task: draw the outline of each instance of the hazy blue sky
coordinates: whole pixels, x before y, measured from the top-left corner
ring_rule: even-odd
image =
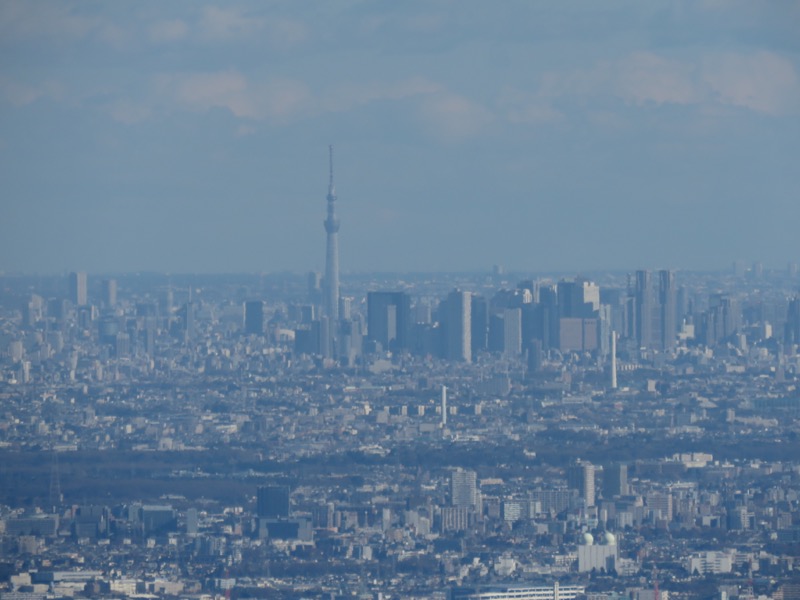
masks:
[[[660,2],[478,1],[92,2],[1,0],[0,5],[0,270],[33,272],[88,271],[240,272],[323,269],[327,144],[335,144],[342,270],[474,270],[497,264],[528,271],[653,267],[698,268],[725,267],[738,257],[780,267],[800,255],[800,3],[721,0]]]

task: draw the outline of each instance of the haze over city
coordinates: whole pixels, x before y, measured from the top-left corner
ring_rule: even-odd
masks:
[[[800,9],[796,3],[702,2],[505,3],[502,8],[482,2],[245,2],[97,3],[5,1],[0,7],[0,176],[4,184],[3,217],[0,221],[0,268],[8,272],[261,272],[321,270],[325,262],[322,237],[329,143],[335,145],[342,271],[468,271],[503,264],[509,269],[542,271],[640,268],[645,265],[686,269],[725,268],[738,257],[780,268],[797,253],[796,224],[800,219],[800,171],[796,168],[800,123],[798,36]]]
[[[0,600],[800,600],[800,168],[800,3],[703,0],[669,2],[389,1],[101,2],[0,0],[0,562]]]

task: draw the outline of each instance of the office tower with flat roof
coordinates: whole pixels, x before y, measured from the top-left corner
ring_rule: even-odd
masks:
[[[610,499],[619,496],[624,496],[628,494],[628,488],[627,477],[628,469],[626,464],[615,464],[603,468],[603,498]]]
[[[580,461],[570,466],[567,471],[567,479],[568,487],[577,490],[580,496],[584,501],[586,506],[590,507],[595,505],[595,468],[593,464],[583,461]]]
[[[257,301],[247,301],[244,305],[244,330],[246,334],[252,334],[259,335],[263,333],[264,327],[264,302],[259,300]]]
[[[451,473],[450,485],[451,499],[451,505],[455,507],[468,508],[473,508],[477,506],[479,497],[478,495],[477,476],[475,471],[458,468]]]
[[[87,276],[86,272],[73,272],[69,274],[69,300],[76,306],[84,306],[88,303],[87,280]]]
[[[505,357],[511,359],[518,358],[522,351],[522,310],[518,308],[505,309],[503,317],[504,327],[504,334],[503,339],[504,345],[504,349],[503,353]]]
[[[445,303],[444,317],[445,335],[445,355],[447,359],[467,362],[471,362],[471,296],[470,292],[455,290],[449,294]]]
[[[536,308],[536,313],[534,320],[533,332],[535,337],[542,340],[544,350],[558,347],[559,343],[559,311],[558,296],[556,286],[552,285],[539,286],[539,295],[540,301]]]
[[[697,338],[708,346],[712,346],[729,337],[739,330],[741,326],[742,312],[737,298],[725,293],[714,293],[709,298],[709,308],[699,316],[699,322],[697,326]]]
[[[114,279],[104,279],[102,283],[103,299],[103,303],[106,308],[115,308],[117,301],[117,281]]]
[[[800,343],[800,299],[796,295],[788,303],[785,323],[784,340],[787,345],[798,344]]]
[[[675,343],[678,331],[677,320],[677,291],[675,281],[675,272],[670,270],[661,270],[659,273],[659,307],[660,335],[661,333],[660,345],[662,349],[670,349]]]
[[[488,304],[485,298],[481,296],[473,295],[471,299],[471,352],[473,357],[477,356],[479,352],[486,351],[488,346],[489,319]]]
[[[649,348],[653,347],[655,341],[653,327],[653,317],[655,301],[652,279],[652,275],[650,271],[638,270],[635,276],[635,285],[633,294],[635,301],[635,331],[636,339],[640,347],[645,348]]]
[[[562,281],[557,284],[557,295],[560,317],[573,318],[593,318],[600,307],[600,293],[599,286],[589,281],[579,279],[574,281]]]
[[[487,341],[487,348],[489,352],[499,353],[503,353],[505,349],[504,340],[505,331],[504,330],[505,325],[503,314],[491,314],[489,317],[489,321]]]
[[[575,351],[595,351],[598,347],[598,320],[600,316],[600,291],[597,285],[589,281],[580,279],[573,281],[562,281],[557,284],[558,319],[558,347],[562,352]]]
[[[369,339],[380,344],[382,349],[394,351],[408,348],[411,323],[411,315],[410,296],[404,292],[369,292],[367,296],[367,334]]]
[[[674,271],[668,270],[658,271],[656,281],[650,271],[640,270],[636,272],[633,293],[634,308],[633,332],[640,348],[649,348],[665,350],[670,348],[674,345],[678,330],[677,319],[678,315],[677,304],[677,291]]]

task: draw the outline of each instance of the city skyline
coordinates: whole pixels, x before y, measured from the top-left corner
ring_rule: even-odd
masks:
[[[796,546],[800,535],[800,395],[800,271],[773,272],[740,264],[726,274],[639,270],[632,274],[550,279],[496,272],[470,276],[365,276],[346,279],[335,326],[331,322],[321,273],[171,276],[141,273],[102,278],[80,270],[64,276],[3,277],[0,289],[0,387],[5,409],[0,426],[0,540],[6,559],[0,595],[20,600],[141,596],[193,599],[274,595],[289,598],[360,596],[374,598],[587,598],[607,600],[723,598],[791,600],[799,590]]]
[[[292,3],[174,4],[157,7],[137,4],[5,3],[0,13],[4,61],[0,71],[0,161],[6,196],[0,234],[0,270],[7,272],[266,272],[324,270],[324,251],[318,228],[326,145],[338,148],[337,174],[347,183],[338,208],[349,226],[339,248],[343,272],[465,271],[503,265],[510,271],[617,270],[649,265],[680,269],[722,269],[738,258],[776,268],[798,258],[793,225],[800,217],[800,176],[794,166],[800,135],[800,83],[795,25],[800,17],[796,4],[711,3],[536,6],[520,3],[498,12],[478,2],[386,5],[341,1],[310,9]]]
[[[189,1],[2,0],[0,9],[0,399],[0,600],[329,598],[369,600],[800,600],[800,189],[800,3],[703,0],[506,2],[501,5],[472,0]]]

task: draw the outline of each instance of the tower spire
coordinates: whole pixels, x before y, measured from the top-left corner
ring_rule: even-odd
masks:
[[[327,216],[324,222],[325,230],[327,234],[326,255],[325,289],[324,294],[324,314],[329,319],[332,333],[330,339],[335,338],[334,334],[339,315],[338,311],[339,295],[339,269],[338,242],[339,220],[336,214],[336,200],[333,171],[333,146],[329,145],[329,187],[327,197]]]
[[[329,145],[329,195],[334,195],[335,193],[334,181],[333,162],[333,145]]]

